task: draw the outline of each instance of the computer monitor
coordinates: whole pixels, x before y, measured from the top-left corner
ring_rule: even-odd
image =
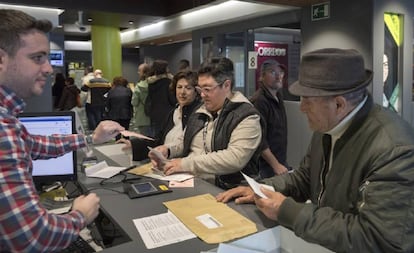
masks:
[[[72,111],[62,111],[58,112],[32,112],[19,114],[18,117],[21,122],[26,128],[30,134],[39,135],[66,134],[71,134],[76,132],[75,127],[75,113]],[[34,183],[38,186],[58,181],[62,182],[67,181],[77,181],[77,163],[76,150],[59,157],[42,160],[33,160],[33,168],[32,175]]]

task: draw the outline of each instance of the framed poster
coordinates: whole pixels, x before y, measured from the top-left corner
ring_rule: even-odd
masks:
[[[403,20],[402,15],[393,13],[384,13],[384,43],[383,66],[383,97],[382,101],[383,106],[389,108],[394,111],[401,114],[402,96],[402,89],[400,79],[401,74],[400,73],[401,69],[399,65],[401,50],[403,39]]]

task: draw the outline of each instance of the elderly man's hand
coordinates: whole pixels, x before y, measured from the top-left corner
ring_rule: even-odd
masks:
[[[114,121],[109,120],[105,120],[100,122],[94,131],[93,135],[92,136],[93,143],[96,144],[103,143],[112,139],[116,137],[121,131],[125,130],[125,128],[123,127],[118,123]]]
[[[216,200],[220,202],[226,203],[232,199],[235,199],[235,203],[237,204],[248,203],[253,203],[254,201],[254,194],[253,190],[249,187],[245,186],[239,186],[235,188],[233,188],[224,192],[220,193],[216,196]]]
[[[286,198],[284,195],[278,192],[274,192],[263,187],[261,187],[261,191],[269,198],[267,199],[259,197],[261,196],[256,195],[254,196],[254,200],[258,209],[270,219],[274,220],[278,220],[279,209],[282,203]]]

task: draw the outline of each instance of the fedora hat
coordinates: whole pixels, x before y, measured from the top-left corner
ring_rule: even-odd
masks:
[[[372,79],[372,70],[365,69],[363,57],[357,50],[351,49],[326,48],[310,52],[303,55],[299,68],[299,79],[289,87],[289,91],[293,94],[299,96],[328,96],[345,94],[366,87]]]

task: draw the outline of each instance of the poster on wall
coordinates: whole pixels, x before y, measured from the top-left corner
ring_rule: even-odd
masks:
[[[384,43],[383,66],[383,106],[389,108],[394,111],[400,114],[401,112],[401,106],[402,90],[400,86],[399,78],[399,56],[401,49],[403,38],[402,27],[403,29],[403,21],[401,15],[397,14],[389,13],[384,13]]]
[[[260,70],[263,62],[267,60],[274,60],[278,62],[281,66],[285,72],[283,84],[283,88],[286,92],[288,87],[287,81],[289,76],[288,69],[288,44],[283,43],[279,43],[260,41],[255,41],[255,50],[257,53],[257,66],[255,75],[256,77],[256,89],[260,88],[259,87]]]

